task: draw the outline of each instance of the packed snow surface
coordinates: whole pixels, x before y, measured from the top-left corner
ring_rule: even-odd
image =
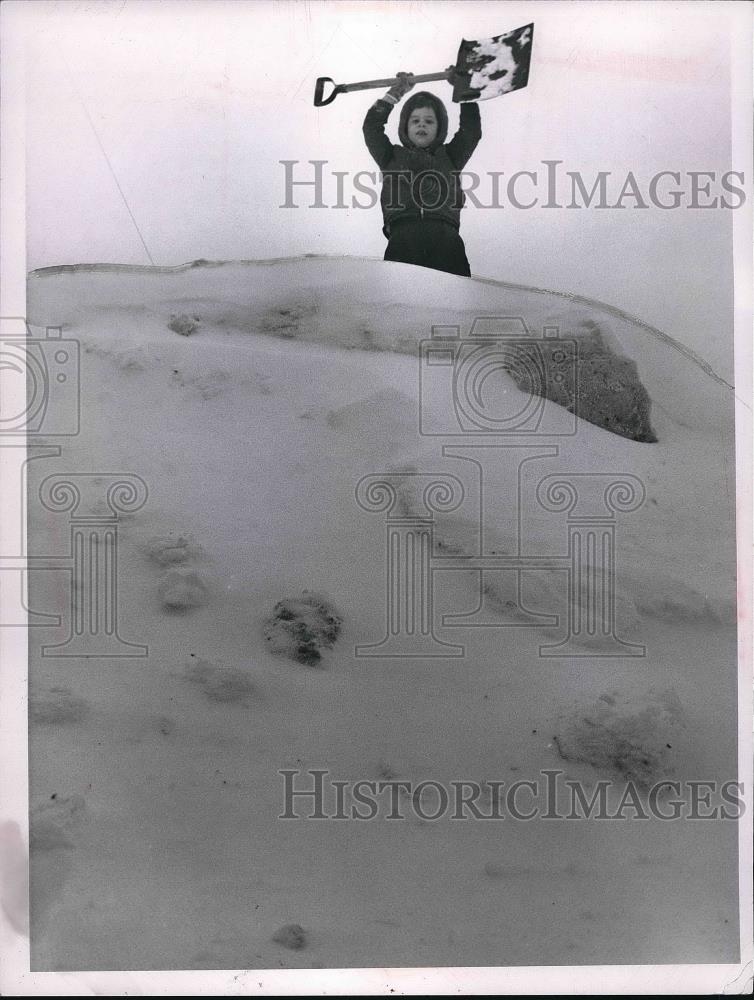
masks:
[[[284,819],[283,770],[301,772],[295,787],[311,787],[310,770],[327,770],[332,780],[480,782],[538,780],[547,768],[586,784],[610,779],[612,803],[631,779],[643,796],[654,781],[736,780],[735,484],[732,391],[681,350],[632,321],[556,296],[371,260],[308,258],[150,269],[106,266],[48,269],[29,278],[28,319],[36,329],[57,325],[80,345],[81,429],[53,456],[28,464],[30,551],[66,556],[73,514],[46,509],[37,498],[41,482],[52,474],[141,477],[148,493],[143,506],[117,519],[117,613],[120,638],[147,647],[148,656],[42,656],[40,647],[66,641],[72,575],[64,569],[30,573],[30,607],[61,616],[62,625],[32,630],[30,674],[32,855],[32,964],[37,969],[281,968],[729,962],[737,956],[736,822],[423,819],[409,809],[403,821]],[[426,367],[421,343],[440,325],[468,334],[476,317],[522,318],[532,338],[594,322],[615,352],[633,360],[651,399],[656,443],[634,442],[572,417],[563,407],[538,397],[539,429],[504,439],[453,428],[452,367]],[[569,598],[565,567],[479,571],[479,555],[566,557],[570,515],[540,483],[553,477],[634,477],[638,506],[615,514],[615,585],[616,635],[646,655],[621,656],[577,641],[561,659],[540,652],[565,638],[569,611],[589,599],[577,581]],[[433,559],[434,635],[464,655],[356,656],[386,637],[386,513],[363,504],[364,477],[379,474],[394,493],[396,516],[419,518],[430,474],[462,483],[463,501],[433,513]],[[510,414],[532,401],[500,370],[479,390]],[[480,607],[481,628],[457,624]]]

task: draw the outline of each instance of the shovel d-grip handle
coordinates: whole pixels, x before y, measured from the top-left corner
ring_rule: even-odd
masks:
[[[349,84],[336,84],[330,77],[321,77],[316,80],[313,106],[320,107],[330,104],[338,94],[386,87],[390,87],[399,82],[399,78],[395,77],[360,82]],[[416,83],[444,80],[451,81],[453,67],[440,72],[414,76],[412,80]],[[333,84],[333,91],[328,97],[324,97],[325,86],[329,83]]]
[[[319,107],[325,106],[333,101],[341,89],[337,86],[332,78],[326,77],[321,77],[316,80],[314,99],[314,106]],[[323,99],[324,90],[327,83],[333,84],[334,89],[330,95],[325,99]]]

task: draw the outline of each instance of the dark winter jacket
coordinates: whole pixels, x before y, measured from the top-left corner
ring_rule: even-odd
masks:
[[[460,225],[460,212],[465,200],[458,175],[470,158],[481,137],[480,113],[477,103],[462,103],[460,110],[460,126],[453,139],[446,144],[448,117],[443,101],[426,91],[411,95],[401,109],[399,132],[402,146],[396,146],[385,136],[385,125],[394,106],[388,101],[378,100],[368,111],[362,128],[367,147],[383,174],[381,201],[385,235],[389,236],[390,226],[397,218],[437,218],[449,223],[458,229]],[[411,144],[407,136],[407,122],[414,108],[428,106],[434,108],[438,123],[437,137],[430,146],[420,149]]]

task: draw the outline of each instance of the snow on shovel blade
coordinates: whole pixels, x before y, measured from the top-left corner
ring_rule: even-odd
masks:
[[[533,40],[533,23],[524,26],[501,35],[479,41],[469,41],[463,40],[459,49],[454,78],[453,102],[489,99],[525,87],[528,81],[529,70]]]

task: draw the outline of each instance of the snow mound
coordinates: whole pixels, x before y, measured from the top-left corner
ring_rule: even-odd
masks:
[[[215,325],[227,333],[263,334],[300,342],[313,342],[369,352],[381,351],[418,355],[421,342],[432,336],[432,327],[457,328],[464,337],[479,317],[515,317],[523,321],[530,337],[541,342],[545,327],[556,329],[561,337],[596,324],[609,353],[635,361],[638,377],[652,399],[679,420],[699,428],[725,427],[732,418],[733,391],[720,395],[719,386],[732,390],[705,362],[661,332],[614,309],[587,306],[576,297],[485,280],[465,279],[407,265],[363,259],[308,257],[270,261],[200,262],[175,268],[132,267],[124,265],[79,265],[42,268],[28,276],[28,317],[30,324],[58,326],[73,334],[84,318],[96,314],[104,331],[115,332],[137,314],[144,334],[161,332],[177,311],[207,327]],[[685,373],[682,380],[668,380],[662,374],[681,365]]]
[[[410,791],[397,791],[407,822],[388,822],[389,795],[370,823],[281,821],[282,769],[294,769],[296,789],[311,789],[314,768],[347,781],[482,783],[484,812],[498,782],[537,781],[554,766],[589,785],[602,776],[646,785],[664,773],[722,781],[736,778],[735,469],[732,393],[704,364],[639,321],[568,297],[371,260],[311,258],[170,268],[63,268],[29,276],[28,318],[41,340],[50,325],[80,346],[80,423],[55,458],[27,462],[29,551],[55,558],[56,572],[30,572],[28,606],[61,622],[29,631],[31,694],[30,765],[32,803],[32,941],[36,969],[352,967],[730,962],[738,947],[735,885],[719,874],[736,870],[735,824],[418,821]],[[613,356],[631,358],[652,402],[653,445],[612,433],[545,397],[524,392],[506,370],[489,379],[492,402],[542,418],[506,437],[460,422],[453,381],[479,319],[519,323],[532,343],[594,329]],[[106,636],[85,618],[75,657],[54,655],[71,634],[71,531],[112,532],[115,471],[148,487],[144,506],[117,515],[117,636]],[[614,597],[616,647],[598,648],[576,634],[561,657],[589,578],[591,601]],[[40,489],[51,474],[69,477],[97,515],[82,529],[78,513],[42,506]],[[290,920],[305,933],[303,949],[271,939]],[[167,328],[171,316],[198,317],[199,332],[184,337]],[[449,365],[426,366],[426,347],[442,337]],[[578,540],[593,571],[579,579]],[[335,813],[335,789],[326,785],[325,812]],[[59,346],[38,351],[54,364]],[[56,420],[70,393],[49,409]],[[304,818],[312,801],[296,799]]]

